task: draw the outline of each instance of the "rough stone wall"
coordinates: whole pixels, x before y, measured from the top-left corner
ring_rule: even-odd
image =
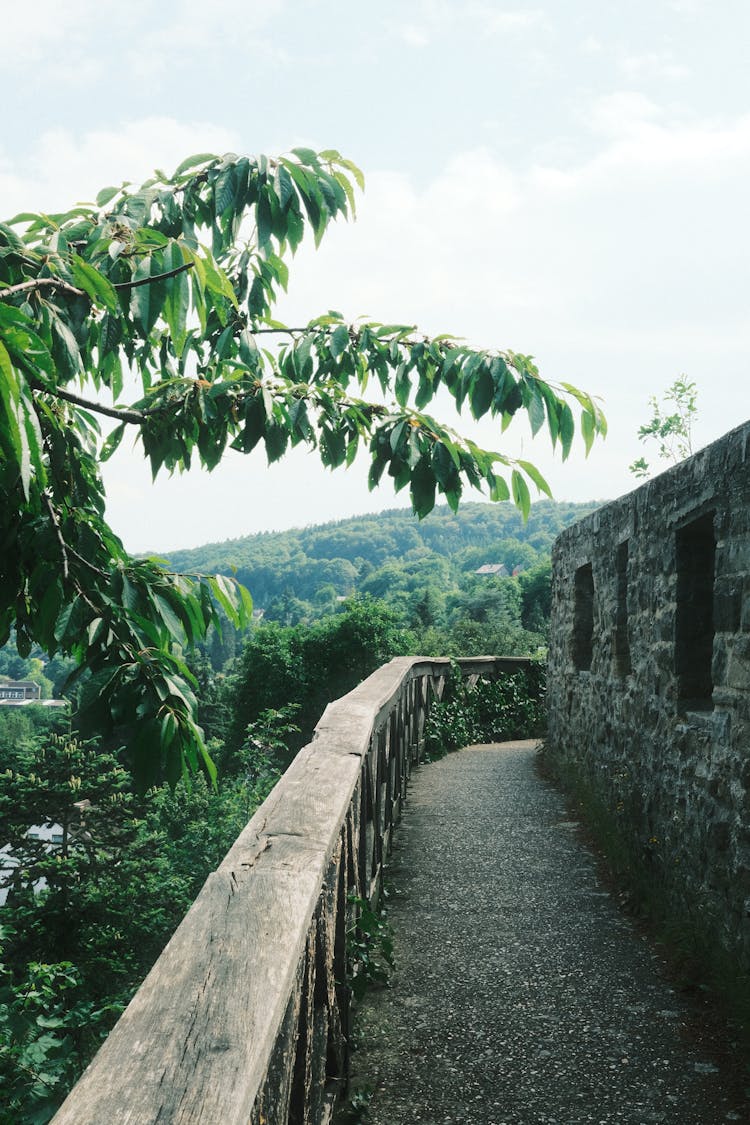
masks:
[[[744,966],[750,966],[750,518],[750,422],[631,493],[601,509],[560,534],[553,551],[553,596],[549,665],[549,750],[552,763],[583,776],[617,824],[644,876],[655,883],[679,917],[689,918]]]

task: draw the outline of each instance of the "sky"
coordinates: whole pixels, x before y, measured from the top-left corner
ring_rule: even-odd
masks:
[[[367,182],[356,222],[335,224],[318,250],[304,245],[292,263],[289,290],[275,312],[286,323],[301,323],[329,309],[461,336],[472,344],[533,354],[545,379],[571,382],[601,397],[611,432],[585,460],[582,447],[563,464],[540,433],[533,441],[522,423],[501,435],[496,424],[455,421],[443,402],[432,411],[491,448],[538,463],[559,500],[613,499],[637,484],[627,466],[643,452],[636,431],[649,417],[648,400],[683,374],[699,387],[694,446],[704,445],[750,417],[750,229],[747,202],[750,179],[750,7],[745,0],[548,0],[532,4],[439,0],[363,3],[298,0],[170,0],[65,0],[28,0],[3,10],[4,113],[0,134],[0,217],[22,210],[63,210],[109,184],[145,179],[156,166],[170,170],[191,152],[283,153],[297,145],[338,149],[363,169]],[[197,472],[153,482],[137,451],[127,447],[105,468],[109,519],[131,551],[161,551],[329,520],[409,503],[386,485],[368,493],[365,462],[331,474],[301,450],[269,468],[262,453],[231,455],[213,475]]]

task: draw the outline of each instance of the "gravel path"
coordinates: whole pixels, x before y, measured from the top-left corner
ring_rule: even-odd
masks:
[[[671,1125],[714,1125],[726,1121],[750,1121],[750,1109],[732,1109],[716,1066],[682,1035],[688,1017],[680,998],[659,973],[659,961],[597,880],[594,858],[580,841],[560,795],[535,774],[533,741],[462,750],[415,772],[390,871],[389,920],[394,928],[396,965],[390,989],[372,992],[358,1013],[354,1084],[371,1088],[369,1125],[557,1125],[667,1123]]]

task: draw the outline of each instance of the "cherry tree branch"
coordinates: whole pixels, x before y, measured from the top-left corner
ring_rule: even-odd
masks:
[[[62,279],[53,277],[34,278],[0,290],[0,299],[6,299],[18,293],[49,288],[56,289],[71,296],[80,297],[86,297],[90,296],[84,290],[71,285]],[[190,261],[164,273],[128,282],[113,283],[113,288],[117,291],[127,291],[145,285],[165,280],[178,275],[194,267],[194,262]]]

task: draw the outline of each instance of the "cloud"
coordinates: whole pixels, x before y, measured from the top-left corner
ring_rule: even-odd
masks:
[[[6,74],[33,71],[36,83],[53,92],[56,83],[64,83],[66,88],[90,88],[92,81],[112,79],[115,74],[139,79],[171,76],[185,65],[195,66],[196,57],[215,55],[231,45],[232,50],[261,52],[279,61],[287,59],[285,50],[273,48],[263,33],[285,8],[285,0],[264,0],[264,4],[248,4],[242,0],[212,0],[209,10],[200,0],[174,0],[167,4],[155,5],[148,0],[67,0],[63,5],[51,0],[37,0],[32,4],[11,4],[3,15],[3,63]],[[106,35],[106,51],[101,39]]]
[[[658,105],[642,93],[628,90],[615,92],[599,98],[590,103],[584,115],[584,122],[592,131],[611,137],[616,137],[642,130],[645,125],[661,117],[662,111]]]
[[[23,161],[13,160],[0,149],[0,215],[8,216],[21,210],[47,210],[66,209],[78,201],[93,199],[99,189],[110,184],[118,184],[124,180],[139,182],[148,178],[156,167],[161,165],[169,174],[183,158],[194,152],[213,151],[220,153],[238,147],[238,137],[233,131],[211,123],[186,123],[162,115],[124,123],[118,129],[92,130],[78,136],[64,129],[49,130],[41,135]]]
[[[410,46],[421,48],[429,45],[431,38],[429,30],[425,27],[409,23],[405,24],[397,23],[392,23],[390,26],[397,36]]]
[[[618,63],[618,68],[628,80],[657,79],[678,80],[688,77],[691,72],[689,67],[678,62],[671,51],[651,52],[635,55],[628,55],[621,57]]]
[[[60,4],[55,0],[36,0],[35,5],[10,4],[3,13],[3,32],[4,66],[11,68],[22,65],[30,58],[39,58],[56,49],[63,40],[74,49],[77,42],[89,34],[95,18],[107,4],[98,4],[93,0],[66,0],[66,4]]]
[[[626,466],[639,454],[636,431],[644,419],[649,394],[658,392],[683,371],[701,385],[700,439],[707,442],[750,413],[750,331],[746,316],[746,296],[750,288],[750,232],[745,221],[745,186],[750,176],[750,115],[723,121],[672,122],[660,106],[627,90],[590,106],[592,154],[516,169],[486,149],[473,149],[448,162],[420,189],[409,176],[372,171],[356,227],[337,226],[316,254],[306,248],[293,265],[289,297],[279,316],[297,321],[330,307],[391,322],[416,323],[428,333],[450,331],[480,346],[498,346],[535,354],[545,377],[568,380],[605,396],[611,425],[609,441],[589,461],[571,460],[564,469],[522,428],[513,427],[501,438],[489,423],[476,430],[487,443],[540,461],[560,497],[617,496],[631,485]]]
[[[603,49],[603,44],[601,40],[595,36],[590,34],[580,43],[580,50],[585,54],[592,55],[600,53]]]
[[[732,166],[742,168],[750,153],[750,113],[735,118],[686,122],[671,120],[661,107],[640,93],[622,91],[597,100],[589,106],[588,123],[592,131],[603,134],[607,143],[590,161],[571,172],[572,183],[598,179],[602,173],[611,176],[614,170],[638,177],[646,184],[645,175],[664,174],[675,176],[688,173],[700,182],[711,181],[730,175]],[[680,194],[690,189],[684,183],[678,186]]]
[[[547,19],[543,10],[539,9],[520,8],[499,10],[491,5],[476,4],[471,6],[475,18],[482,28],[489,34],[503,34],[526,31],[547,26]]]
[[[532,9],[519,7],[498,9],[495,5],[477,2],[459,4],[438,0],[421,0],[414,11],[414,5],[410,11],[410,19],[405,22],[389,20],[387,24],[389,31],[411,46],[423,48],[438,38],[455,35],[459,30],[474,35],[514,35],[548,26],[544,11],[539,8]]]

